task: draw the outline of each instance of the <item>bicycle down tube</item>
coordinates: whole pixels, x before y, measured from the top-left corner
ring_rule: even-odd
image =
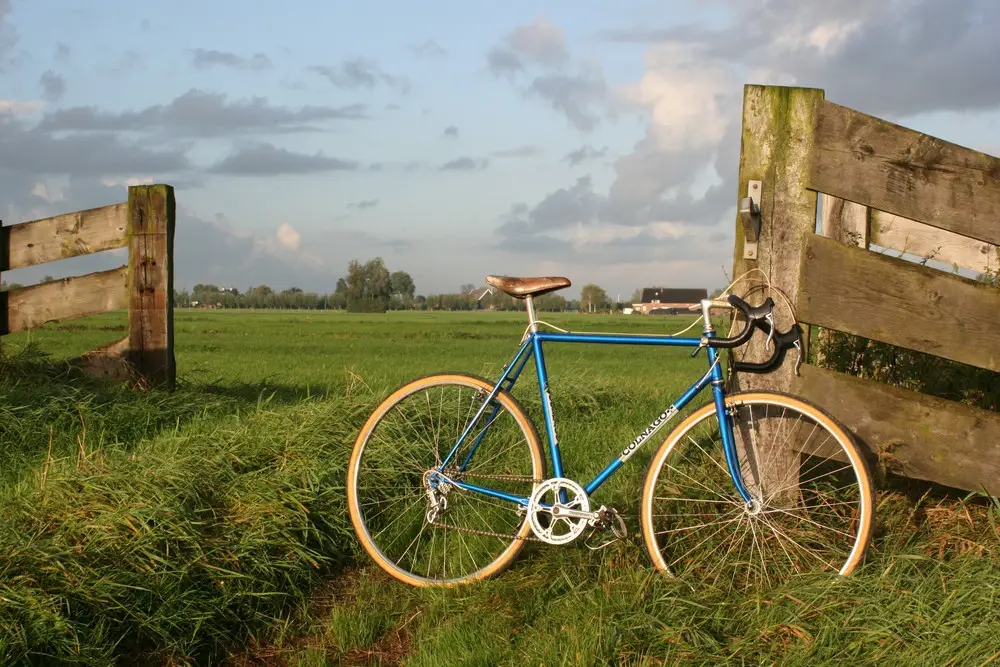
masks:
[[[548,388],[548,377],[542,350],[542,342],[578,343],[683,347],[697,347],[702,345],[702,338],[685,338],[660,335],[532,332],[527,337],[494,386],[438,468],[438,472],[454,486],[527,506],[529,499],[452,479],[443,471],[499,392],[503,390],[510,392],[530,358],[534,357],[545,425],[554,477],[563,477],[563,467]],[[731,421],[726,418],[724,381],[717,351],[714,347],[706,347],[709,369],[676,400],[659,415],[622,450],[584,489],[589,496],[638,451],[642,444],[656,433],[705,388],[711,383],[728,471],[737,490],[745,502],[750,502],[751,496],[745,486],[740,472]],[[458,469],[464,471],[499,411],[499,404],[494,409]],[[706,332],[706,336],[713,336],[715,332]]]

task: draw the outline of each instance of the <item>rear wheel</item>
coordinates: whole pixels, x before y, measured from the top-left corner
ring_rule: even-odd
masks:
[[[868,467],[846,430],[820,409],[796,397],[773,393],[745,393],[726,397],[727,418],[732,420],[741,473],[754,502],[749,505],[740,497],[727,470],[714,402],[697,410],[668,435],[651,462],[644,486],[641,509],[641,522],[645,543],[656,568],[730,592],[733,588],[760,587],[823,571],[847,576],[855,570],[868,547],[872,528],[874,499]]]
[[[503,570],[519,553],[530,530],[527,515],[517,504],[435,480],[434,473],[468,426],[470,432],[444,471],[451,479],[523,497],[530,497],[535,485],[544,478],[544,466],[536,430],[513,397],[501,390],[477,419],[475,414],[494,387],[483,379],[461,374],[443,374],[420,378],[398,389],[377,407],[357,436],[348,471],[348,502],[352,522],[363,547],[378,565],[401,581],[416,586],[452,585],[485,578]]]

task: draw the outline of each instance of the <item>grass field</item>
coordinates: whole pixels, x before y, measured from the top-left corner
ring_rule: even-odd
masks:
[[[595,501],[616,507],[625,517],[633,538],[594,552],[577,543],[562,548],[531,544],[511,568],[493,581],[452,591],[412,590],[373,569],[351,533],[344,496],[344,474],[353,438],[369,412],[391,389],[416,376],[450,369],[492,377],[514,351],[525,323],[517,314],[273,312],[177,311],[175,327],[179,389],[170,394],[96,385],[68,376],[60,360],[123,336],[124,316],[115,313],[5,338],[0,378],[0,660],[3,664],[136,663],[503,665],[624,664],[1000,664],[1000,510],[995,504],[900,480],[881,481],[874,547],[861,571],[849,579],[778,587],[739,598],[718,597],[653,573],[638,537],[637,504],[650,444],[596,494]],[[568,473],[588,480],[703,370],[704,358],[682,350],[566,345],[547,348],[552,398]],[[546,321],[573,330],[652,332],[679,330],[688,319],[545,314]],[[515,393],[537,421],[537,385],[522,380]]]

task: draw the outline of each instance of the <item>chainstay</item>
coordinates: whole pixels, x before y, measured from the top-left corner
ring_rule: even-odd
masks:
[[[530,535],[522,537],[516,534],[510,534],[465,527],[433,521],[429,524],[437,527],[486,536],[490,536],[507,539],[527,541],[542,542],[539,538]]]
[[[541,542],[539,538],[532,536],[521,537],[516,533],[511,534],[465,527],[434,521],[430,524],[439,527],[468,533],[507,539]],[[518,481],[539,483],[543,480],[528,476],[504,475],[495,475],[461,472],[454,474],[444,471],[448,478],[457,480],[463,477],[472,477],[482,479],[492,479],[502,481]]]
[[[494,475],[464,472],[452,473],[444,471],[448,478],[458,480],[464,477],[470,477],[484,479],[492,479],[502,481],[528,482],[539,483],[545,480],[528,476],[506,475]]]

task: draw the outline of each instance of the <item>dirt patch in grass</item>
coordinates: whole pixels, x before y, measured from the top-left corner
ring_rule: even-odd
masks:
[[[418,611],[399,628],[384,635],[374,644],[366,649],[354,649],[349,651],[340,658],[340,664],[347,666],[378,665],[385,666],[402,664],[403,659],[410,654],[412,647],[412,636],[405,626],[420,612]]]
[[[349,567],[316,589],[307,606],[281,630],[273,629],[271,639],[249,643],[246,650],[231,655],[226,664],[235,667],[263,665],[333,664],[342,665],[399,665],[413,651],[413,629],[422,611],[409,609],[411,599],[407,592],[401,594],[395,581],[374,567]]]

